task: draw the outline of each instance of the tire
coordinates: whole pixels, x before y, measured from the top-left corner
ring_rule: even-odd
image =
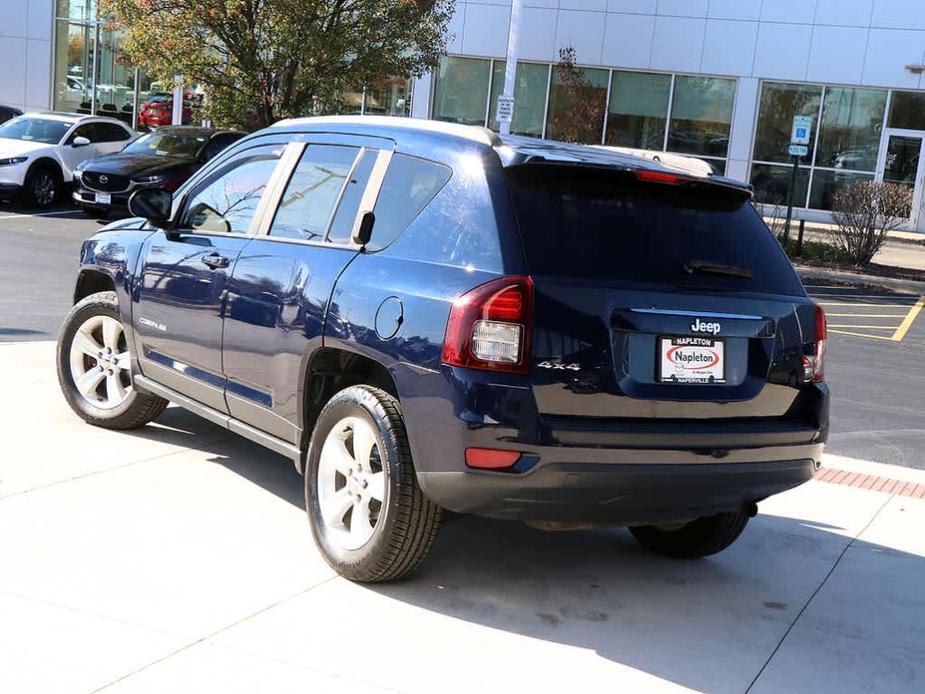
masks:
[[[326,405],[319,416],[312,435],[305,475],[306,508],[314,540],[328,564],[344,578],[359,582],[383,582],[399,579],[414,571],[431,550],[441,519],[441,509],[426,498],[418,486],[399,402],[385,391],[367,386],[353,386],[339,392]]]
[[[124,330],[115,292],[109,291],[90,295],[75,305],[67,315],[57,344],[57,371],[60,386],[66,400],[75,413],[90,424],[110,429],[125,430],[140,427],[158,417],[169,402],[160,397],[140,392],[132,388],[131,369],[131,356],[125,341]]]
[[[741,535],[747,524],[749,517],[747,513],[726,513],[698,518],[677,529],[667,529],[656,526],[635,526],[628,529],[640,544],[661,554],[677,558],[699,558],[715,554],[727,548]]]
[[[28,173],[24,187],[25,202],[32,208],[43,210],[52,207],[58,198],[61,188],[61,175],[50,165],[39,165]]]

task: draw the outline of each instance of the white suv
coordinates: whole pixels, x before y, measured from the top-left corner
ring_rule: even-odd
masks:
[[[72,182],[74,169],[82,162],[91,158],[119,151],[138,134],[118,120],[111,118],[60,113],[28,113],[0,125],[0,199],[23,195],[27,203],[36,208],[47,208],[54,204],[63,186]]]

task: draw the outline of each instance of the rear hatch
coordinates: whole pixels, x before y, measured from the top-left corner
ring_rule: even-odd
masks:
[[[536,288],[532,355],[534,391],[541,415],[562,440],[589,443],[587,428],[603,425],[601,445],[616,424],[624,443],[636,436],[640,445],[711,444],[736,431],[757,445],[811,441],[820,419],[821,395],[806,376],[802,357],[814,352],[816,311],[784,253],[749,201],[748,190],[709,181],[569,164],[531,163],[507,169],[528,267]]]

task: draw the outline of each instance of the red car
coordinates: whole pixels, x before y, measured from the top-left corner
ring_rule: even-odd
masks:
[[[169,94],[158,94],[144,101],[140,110],[138,121],[138,126],[158,127],[172,124],[173,110],[173,96]],[[190,125],[193,120],[193,110],[190,102],[184,99],[182,115],[182,125]]]

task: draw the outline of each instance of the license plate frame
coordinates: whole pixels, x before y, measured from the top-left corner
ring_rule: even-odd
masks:
[[[107,193],[95,193],[94,200],[96,204],[107,205],[111,205],[111,194]]]
[[[726,341],[721,338],[694,336],[658,336],[657,341],[656,358],[657,382],[678,385],[722,385],[726,383]]]

